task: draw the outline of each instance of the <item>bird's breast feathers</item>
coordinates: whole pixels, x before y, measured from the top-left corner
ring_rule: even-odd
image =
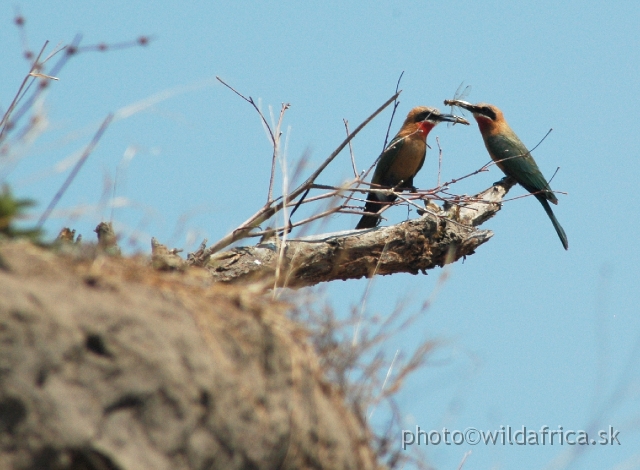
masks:
[[[407,181],[415,175],[421,167],[424,162],[426,151],[426,144],[424,140],[412,138],[406,138],[400,145],[389,167],[389,174],[393,180],[397,181],[402,180]]]

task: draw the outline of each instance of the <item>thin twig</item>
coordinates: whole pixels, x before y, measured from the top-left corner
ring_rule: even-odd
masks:
[[[400,103],[396,100],[394,100],[394,104],[391,117],[389,122],[388,127],[385,138],[383,147],[383,151],[386,149],[388,142],[389,135],[392,124],[395,114],[396,110]],[[404,73],[404,71],[402,71],[398,79],[395,90],[396,96],[400,95],[399,94],[399,85],[401,80]]]
[[[438,169],[437,186],[440,187],[441,176],[442,158],[442,149],[439,141],[439,137],[437,136],[436,135],[436,140],[439,151]]]
[[[519,199],[525,198],[539,194],[545,194],[549,191],[543,190],[539,191],[538,191],[525,194],[506,199],[503,199],[502,203],[503,202],[508,202],[513,201]],[[551,191],[555,194],[569,195],[568,194],[567,192],[559,191]]]
[[[35,78],[49,79],[52,80],[59,81],[59,78],[44,74],[35,72],[30,72],[29,75]]]
[[[281,109],[279,120],[275,132],[275,134],[264,115],[251,96],[247,97],[242,94],[228,84],[218,76],[215,76],[217,80],[251,105],[259,115],[265,128],[267,131],[272,143],[273,148],[273,152],[271,172],[267,204],[272,203],[272,193],[274,178],[276,161],[278,152],[280,127],[282,122],[285,110],[290,107],[290,103],[283,103]]]
[[[29,61],[33,57],[33,53],[29,50],[27,36],[24,25],[25,25],[25,19],[20,10],[17,6],[14,6],[15,15],[14,18],[14,23],[18,28],[20,32],[21,39],[22,45],[22,50],[24,58]]]
[[[341,214],[349,214],[358,215],[362,216],[363,214],[362,210],[358,210],[354,208],[353,210],[346,209],[342,209],[338,212]],[[388,219],[380,215],[380,213],[376,213],[378,214],[375,214],[380,221],[385,221],[385,223]]]
[[[26,93],[25,87],[30,78],[32,73],[36,71],[40,66],[39,60],[43,53],[49,42],[47,39],[44,44],[35,60],[32,65],[30,70],[24,78],[17,92],[8,108],[0,122],[0,126],[2,126],[2,129],[0,129],[0,142],[3,137],[8,126],[10,116],[20,100],[24,96],[23,89]]]
[[[358,178],[358,174],[356,166],[355,159],[351,142],[349,142],[349,148],[352,166],[355,178]],[[344,119],[343,120],[347,136],[348,138],[349,134],[348,120]]]
[[[295,206],[291,213],[291,217],[294,213],[301,205],[335,196],[339,191],[334,191],[330,193],[325,193],[321,195],[315,196],[311,198],[307,198],[308,193],[310,192],[311,188],[308,188],[300,199],[296,203],[295,201]],[[288,205],[290,206],[294,204],[294,202],[289,202]]]
[[[268,234],[274,233],[279,233],[283,231],[289,231],[294,228],[301,226],[339,212],[343,213],[342,209],[339,205],[339,207],[333,207],[320,213],[314,215],[295,223],[286,225],[272,229],[271,228],[266,230],[251,232],[246,238],[259,237]],[[354,211],[353,213],[361,214],[361,212]]]
[[[61,187],[55,195],[50,203],[38,221],[36,226],[39,230],[43,225],[73,180],[96,146],[102,136],[113,119],[113,114],[111,113],[105,119],[87,147]]]
[[[104,52],[108,51],[126,49],[139,46],[147,46],[151,41],[155,39],[153,36],[148,36],[144,35],[140,36],[134,40],[117,43],[110,44],[106,43],[100,43],[93,45],[88,45],[77,49],[77,52],[86,52],[93,51]]]
[[[282,156],[279,158],[281,167],[283,182],[282,180],[283,208],[282,212],[283,216],[283,226],[286,227],[282,232],[282,238],[280,242],[278,257],[276,264],[275,277],[273,289],[273,299],[277,299],[277,292],[278,280],[280,277],[281,269],[283,264],[288,233],[290,230],[288,229],[291,224],[288,214],[287,206],[288,186],[288,174],[286,166],[286,152],[284,152]],[[277,132],[279,135],[279,128]],[[282,116],[282,110],[281,112],[281,118]]]
[[[392,361],[387,371],[385,378],[381,387],[380,395],[382,396],[384,393],[385,388],[392,371],[400,350],[398,349],[397,349]],[[377,403],[374,403],[374,404],[368,418],[369,423],[371,419],[374,412],[376,408]]]
[[[65,50],[66,46],[60,46],[61,43],[58,43],[54,49],[45,59],[41,61],[41,65],[45,64],[56,55],[62,51]]]
[[[305,188],[314,183],[315,180],[320,174],[344,148],[362,129],[391,103],[396,100],[400,93],[401,92],[397,92],[382,105],[372,114],[355,129],[314,172],[295,192],[302,192],[301,188]],[[297,197],[297,195],[293,197]]]
[[[273,190],[273,186],[275,175],[276,159],[278,158],[280,143],[281,132],[280,130],[284,115],[285,110],[291,106],[287,103],[282,103],[280,114],[276,127],[275,132],[275,140],[273,144],[273,151],[272,162],[268,195],[267,203],[272,202]]]
[[[269,134],[273,144],[275,144],[275,138],[271,129],[266,120],[266,119],[254,101],[252,97],[246,97],[225,82],[218,76],[215,78],[221,83],[250,104],[251,104],[258,113],[269,132]]]
[[[549,180],[548,183],[550,184],[553,180],[560,169],[560,167],[557,167],[552,176]]]
[[[56,63],[49,72],[49,75],[54,76],[58,76],[58,73],[66,63],[70,56],[77,52],[77,46],[81,39],[81,35],[76,35],[71,44],[65,47],[66,52]],[[18,122],[21,118],[33,105],[33,104],[39,97],[45,88],[47,82],[43,82],[34,92],[20,108],[15,111],[13,121]],[[22,94],[19,100],[25,95],[35,80],[34,78],[29,84]],[[6,124],[0,132],[0,143],[2,140],[4,131],[6,130]]]
[[[368,186],[368,189],[356,188],[349,188],[349,184],[342,187],[338,187],[330,185],[319,184],[315,184],[311,185],[311,189],[322,189],[329,190],[346,192],[347,191],[351,192],[368,193],[375,193],[387,195],[392,195],[397,193],[392,188],[384,186],[379,184],[362,182],[362,184]]]
[[[535,146],[528,152],[533,152],[548,136],[553,130],[553,128],[550,128],[549,130],[536,146]]]

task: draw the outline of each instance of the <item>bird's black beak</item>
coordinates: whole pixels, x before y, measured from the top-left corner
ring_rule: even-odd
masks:
[[[429,118],[432,119],[448,122],[458,123],[466,125],[470,124],[467,120],[461,117],[455,115],[449,114],[434,114]]]

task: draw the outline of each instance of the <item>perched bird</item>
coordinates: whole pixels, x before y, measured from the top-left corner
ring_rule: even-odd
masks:
[[[408,114],[400,130],[380,156],[371,182],[375,189],[388,188],[395,188],[399,190],[414,190],[413,179],[424,164],[426,153],[426,139],[432,128],[442,121],[458,123],[469,125],[468,121],[460,117],[448,114],[442,114],[435,108],[421,106],[413,108]],[[368,214],[363,215],[355,229],[371,228],[378,225],[380,219],[377,213],[383,207],[396,199],[396,195],[386,195],[379,193],[369,192],[364,209]]]
[[[457,106],[472,112],[477,122],[486,147],[491,158],[506,175],[513,178],[528,191],[533,194],[542,205],[553,225],[565,249],[568,250],[568,240],[565,232],[556,218],[548,202],[557,204],[558,200],[527,148],[517,136],[507,123],[501,110],[495,106],[484,103],[473,105],[465,101],[457,100],[445,100],[445,105]]]

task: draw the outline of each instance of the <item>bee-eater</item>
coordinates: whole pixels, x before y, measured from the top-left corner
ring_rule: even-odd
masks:
[[[393,188],[400,190],[414,190],[413,179],[424,164],[427,146],[426,139],[432,128],[442,121],[458,123],[469,125],[468,121],[460,117],[448,114],[442,114],[435,108],[420,106],[412,109],[408,114],[400,130],[380,156],[371,182],[376,189]],[[369,192],[364,209],[368,214],[363,215],[355,229],[371,228],[378,225],[380,219],[377,213],[383,207],[396,199],[396,195],[386,195],[374,192]]]
[[[496,164],[507,176],[511,176],[540,202],[551,221],[565,249],[568,250],[568,240],[565,232],[556,218],[548,202],[557,204],[558,200],[527,148],[517,136],[507,123],[501,110],[495,106],[484,103],[473,105],[467,102],[459,100],[445,100],[446,105],[457,106],[472,112],[477,122],[489,155]]]

